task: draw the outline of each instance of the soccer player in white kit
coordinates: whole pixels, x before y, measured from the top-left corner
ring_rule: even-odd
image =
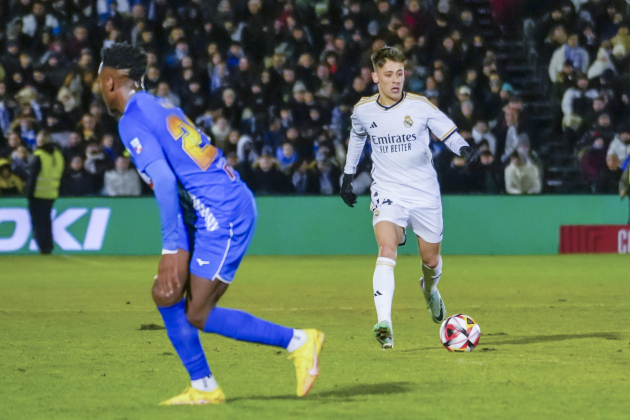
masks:
[[[371,204],[374,230],[379,249],[373,279],[373,290],[378,322],[374,327],[374,335],[384,349],[392,349],[394,344],[391,311],[395,286],[394,273],[398,246],[406,242],[406,229],[408,225],[417,237],[422,263],[422,276],[420,283],[430,315],[435,323],[441,323],[446,317],[446,309],[437,287],[442,271],[442,261],[440,251],[443,230],[442,209],[440,190],[429,147],[430,131],[451,150],[471,162],[477,157],[476,153],[458,133],[455,124],[425,97],[403,91],[405,56],[397,48],[385,47],[372,56],[374,71],[371,76],[378,87],[378,94],[362,98],[354,107],[348,151],[340,196],[352,208],[357,201],[352,189],[352,182],[364,145],[369,137],[371,144],[372,169]]]

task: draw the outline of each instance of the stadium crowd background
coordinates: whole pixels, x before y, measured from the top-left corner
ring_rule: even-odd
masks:
[[[375,94],[370,55],[384,45],[399,46],[408,57],[406,90],[425,95],[456,122],[463,137],[479,150],[480,160],[470,168],[438,142],[430,143],[443,193],[536,194],[542,191],[616,193],[621,173],[628,165],[630,150],[630,39],[626,2],[597,0],[554,1],[434,0],[100,0],[3,0],[0,9],[0,195],[22,194],[31,153],[49,140],[61,149],[67,164],[61,187],[62,195],[138,195],[150,192],[133,169],[119,140],[116,125],[101,101],[97,76],[101,47],[124,40],[144,48],[150,61],[144,82],[147,90],[178,105],[209,135],[256,194],[338,194],[353,106],[361,97]],[[371,184],[369,151],[366,147],[355,181],[355,189],[365,193]]]

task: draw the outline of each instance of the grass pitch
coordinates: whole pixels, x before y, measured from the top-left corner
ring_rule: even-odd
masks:
[[[449,353],[440,345],[437,325],[431,322],[419,290],[420,258],[401,256],[397,267],[394,306],[395,350],[383,353],[371,334],[375,319],[371,281],[375,257],[247,257],[222,303],[289,326],[320,328],[327,335],[320,376],[309,397],[295,398],[294,370],[284,351],[204,334],[202,340],[213,371],[226,394],[229,403],[222,406],[188,407],[157,407],[158,403],[181,392],[190,382],[163,330],[146,327],[163,323],[149,296],[158,257],[0,257],[0,419],[310,419],[474,419],[627,418],[630,411],[630,351],[629,300],[630,263],[627,256],[600,256],[491,257],[445,256],[441,290],[449,314],[465,313],[479,321],[482,333],[479,347],[472,353]]]

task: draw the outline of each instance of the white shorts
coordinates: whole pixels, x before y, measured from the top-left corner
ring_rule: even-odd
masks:
[[[389,221],[405,229],[409,226],[416,235],[425,241],[431,243],[438,243],[442,242],[443,230],[442,205],[428,206],[424,204],[388,198],[385,194],[380,192],[376,197],[372,196],[371,209],[373,213],[373,226],[382,221]]]

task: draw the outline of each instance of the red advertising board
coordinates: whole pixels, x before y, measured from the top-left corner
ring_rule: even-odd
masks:
[[[630,253],[630,225],[571,225],[560,227],[559,254],[581,253],[619,253],[621,254]]]

